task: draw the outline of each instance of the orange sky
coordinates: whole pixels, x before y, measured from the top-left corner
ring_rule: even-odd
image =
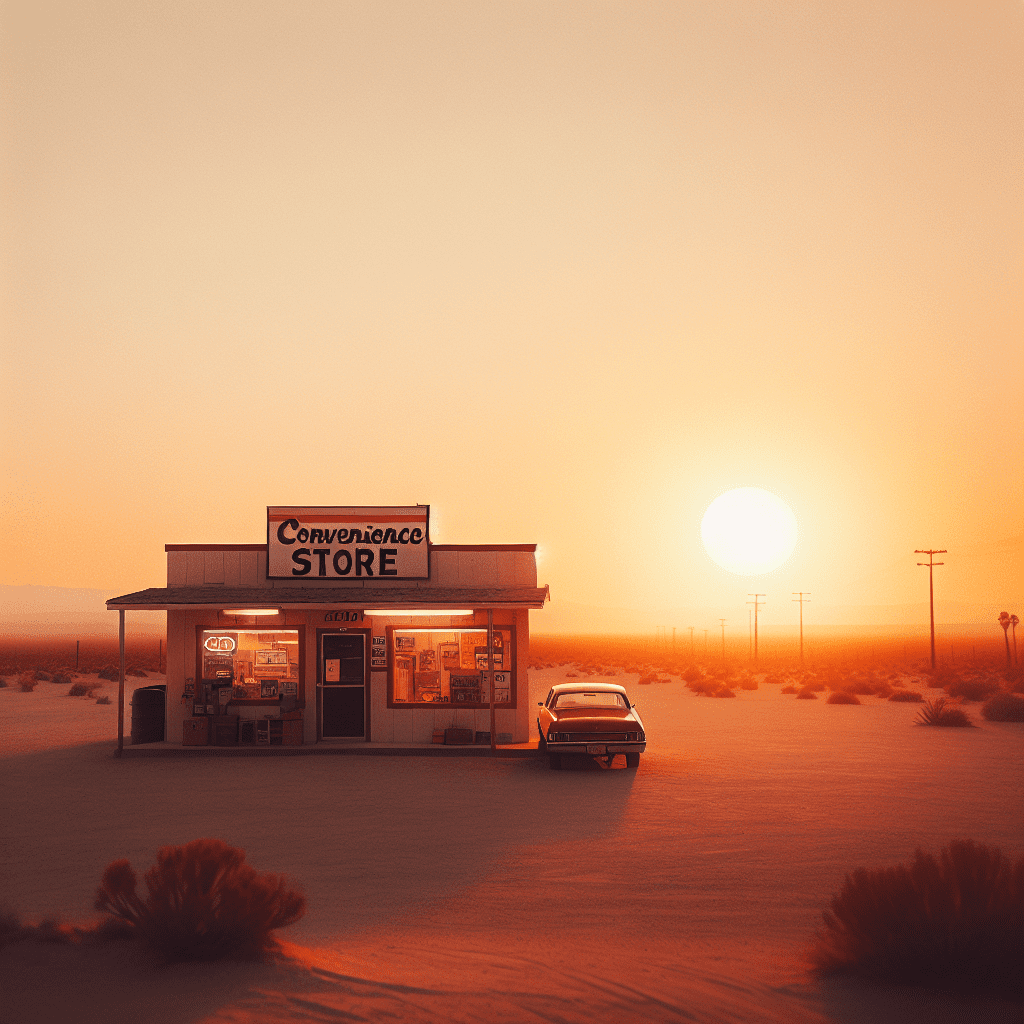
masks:
[[[791,591],[809,591],[820,623],[844,605],[926,601],[927,577],[913,549],[948,548],[936,591],[948,600],[1022,611],[1022,238],[1024,9],[1015,3],[486,3],[12,3],[3,12],[4,175],[2,583],[129,590],[164,584],[164,543],[263,541],[266,505],[431,504],[435,542],[539,542],[541,577],[560,604],[634,609],[654,626],[716,625],[719,614],[746,627],[748,592],[767,592],[766,622],[796,622]],[[700,515],[718,493],[740,485],[772,489],[795,510],[802,535],[791,561],[768,577],[738,578],[713,565],[699,544]]]

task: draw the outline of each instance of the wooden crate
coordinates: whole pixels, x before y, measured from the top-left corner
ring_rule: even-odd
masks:
[[[183,734],[182,745],[208,745],[209,739],[209,719],[205,717],[194,717],[183,720]]]
[[[472,729],[449,728],[445,730],[444,741],[446,745],[473,744],[474,734]]]
[[[283,719],[281,722],[281,742],[285,745],[303,745],[303,722],[299,719]]]
[[[226,746],[237,745],[239,740],[239,716],[214,716],[209,719],[210,724],[209,741],[210,745]]]

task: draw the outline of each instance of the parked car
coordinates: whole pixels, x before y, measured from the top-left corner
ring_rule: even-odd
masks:
[[[640,756],[646,749],[646,735],[640,715],[630,701],[623,686],[612,683],[587,683],[571,682],[553,686],[545,701],[538,704],[539,709],[537,720],[540,753],[547,754],[551,769],[560,769],[562,754],[579,754],[606,758],[609,764],[616,754],[625,753],[627,767],[638,768]]]

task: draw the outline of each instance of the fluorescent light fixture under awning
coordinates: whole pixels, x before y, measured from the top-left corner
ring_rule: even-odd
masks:
[[[222,614],[236,616],[268,616],[281,614],[279,609],[261,608],[263,609],[222,609]]]
[[[473,610],[459,609],[434,609],[417,608],[413,609],[383,609],[365,610],[363,614],[373,616],[464,616],[473,614]]]

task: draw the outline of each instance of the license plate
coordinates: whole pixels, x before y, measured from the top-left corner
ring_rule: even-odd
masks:
[[[587,744],[587,753],[590,755],[606,755],[606,745],[600,744]]]

